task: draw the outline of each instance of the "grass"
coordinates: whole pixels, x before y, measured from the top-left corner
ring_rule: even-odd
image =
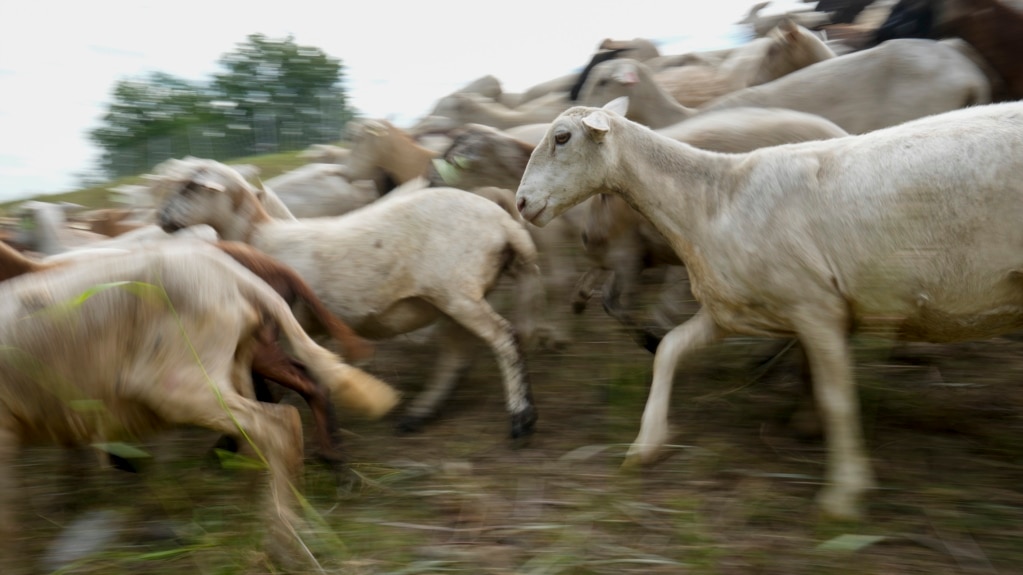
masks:
[[[123,185],[143,184],[145,180],[140,175],[120,178],[98,185],[58,194],[36,196],[26,199],[55,202],[65,201],[79,204],[89,208],[98,208],[115,207],[116,203],[111,199],[110,189]],[[300,151],[287,152],[239,158],[225,162],[232,164],[251,164],[257,166],[260,170],[260,178],[266,180],[306,164],[307,160],[299,157]],[[0,214],[26,200],[22,199],[0,203]]]

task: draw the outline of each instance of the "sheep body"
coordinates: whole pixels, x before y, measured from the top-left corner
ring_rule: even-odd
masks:
[[[251,186],[222,164],[211,161],[181,161],[165,176],[176,189],[160,208],[159,219],[165,230],[204,222],[214,227],[225,239],[245,241],[296,269],[330,310],[365,338],[382,339],[416,330],[441,320],[441,336],[445,340],[434,376],[409,407],[403,427],[414,429],[431,416],[452,387],[460,369],[469,361],[466,331],[488,342],[496,357],[504,379],[507,408],[511,416],[513,437],[530,433],[535,419],[522,352],[512,325],[493,310],[484,298],[506,271],[518,277],[519,309],[528,311],[517,325],[531,338],[533,309],[542,293],[535,246],[525,228],[494,202],[453,188],[431,188],[387,198],[343,216],[294,220],[272,220],[260,205]]]
[[[732,334],[799,338],[808,357],[816,397],[825,423],[828,446],[827,483],[818,498],[825,512],[840,517],[857,517],[862,493],[874,483],[859,427],[848,333],[854,329],[899,339],[941,342],[988,337],[1023,327],[1022,252],[1023,189],[1017,176],[1023,172],[1023,103],[1006,103],[957,110],[857,136],[763,148],[747,154],[722,154],[699,150],[657,134],[610,111],[578,107],[560,116],[531,157],[517,194],[518,207],[525,218],[541,226],[585,198],[604,190],[621,194],[665,236],[686,265],[701,311],[667,335],[655,354],[653,382],[639,433],[629,452],[629,462],[651,462],[668,438],[667,413],[672,377],[681,357]]]

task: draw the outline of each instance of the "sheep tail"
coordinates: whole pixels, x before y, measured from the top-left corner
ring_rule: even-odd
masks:
[[[244,285],[243,293],[256,308],[262,311],[263,318],[275,323],[286,343],[289,355],[303,365],[310,376],[329,390],[331,399],[339,409],[374,419],[381,417],[393,409],[401,399],[399,393],[389,385],[363,370],[342,362],[338,356],[315,343],[302,328],[285,300],[264,282],[252,281]]]

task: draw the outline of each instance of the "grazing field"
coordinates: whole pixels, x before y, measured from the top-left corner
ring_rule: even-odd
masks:
[[[536,435],[522,445],[511,444],[496,364],[482,343],[475,363],[439,418],[413,436],[395,434],[393,418],[378,422],[344,421],[351,471],[340,483],[319,462],[307,461],[304,486],[312,528],[303,535],[327,574],[583,574],[654,573],[787,574],[1018,573],[1023,560],[1023,411],[1023,342],[1008,338],[953,345],[899,345],[868,339],[855,340],[865,433],[880,485],[869,497],[869,519],[862,523],[840,523],[818,518],[813,501],[824,468],[822,440],[790,420],[803,398],[798,355],[792,349],[770,362],[779,345],[765,340],[732,340],[697,356],[677,374],[671,417],[677,433],[675,444],[659,464],[639,470],[620,470],[626,447],[636,435],[650,377],[652,356],[636,346],[594,301],[585,313],[572,317],[563,297],[554,308],[571,322],[574,340],[563,349],[532,351],[528,363],[540,417]],[[56,449],[28,449],[19,466],[31,497],[22,503],[27,551],[44,558],[74,552],[54,542],[62,537],[77,545],[106,541],[63,573],[219,574],[271,572],[259,551],[260,528],[254,492],[264,484],[249,460],[230,458],[225,469],[206,456],[216,437],[203,431],[186,430],[138,447],[151,456],[139,460],[139,474],[105,470],[84,481],[66,471],[67,453]],[[416,391],[436,356],[433,344],[403,338],[381,343],[367,369],[408,393]],[[494,298],[505,300],[509,286],[501,285]]]

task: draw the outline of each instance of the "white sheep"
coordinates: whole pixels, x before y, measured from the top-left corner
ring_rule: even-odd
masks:
[[[295,407],[256,402],[249,369],[266,327],[278,328],[293,358],[306,368],[309,375],[332,391],[332,398],[344,406],[379,418],[397,402],[397,394],[384,383],[340,361],[303,332],[284,300],[269,286],[223,252],[203,242],[163,242],[124,254],[93,257],[87,261],[21,275],[0,283],[0,486],[0,570],[8,574],[27,567],[16,523],[18,494],[15,459],[20,445],[36,443],[70,445],[132,440],[172,426],[197,425],[249,442],[269,468],[271,494],[266,501],[269,552],[286,565],[298,559],[292,538],[298,523],[296,491],[302,468],[302,427]],[[84,403],[101,406],[82,410]]]
[[[513,437],[530,434],[536,418],[520,343],[511,324],[494,311],[485,298],[506,271],[519,279],[515,290],[522,310],[529,311],[515,324],[529,339],[538,303],[543,299],[535,246],[525,228],[495,203],[450,187],[425,189],[376,202],[342,216],[293,220],[272,220],[260,203],[255,188],[222,163],[193,159],[168,166],[163,175],[167,194],[158,215],[166,231],[197,224],[210,224],[226,240],[244,241],[291,266],[308,282],[327,308],[365,338],[382,339],[410,332],[439,321],[438,331],[442,342],[434,372],[424,389],[407,408],[402,429],[416,429],[435,412],[472,356],[471,334],[485,341],[494,353],[502,375]]]
[[[496,101],[473,94],[457,93],[447,96],[439,101],[433,113],[423,118],[407,131],[415,137],[431,133],[444,133],[468,123],[479,123],[504,129],[522,125],[548,122],[571,105],[567,93],[555,92],[538,98],[515,108],[510,108]]]
[[[650,68],[633,60],[615,60],[601,64],[594,69],[580,96],[580,103],[590,106],[601,106],[618,97],[629,96],[628,118],[653,128],[660,128],[679,123],[698,114],[721,109],[741,107],[785,108],[814,114],[830,120],[850,133],[860,133],[932,114],[991,101],[987,78],[966,54],[969,49],[961,41],[896,40],[871,49],[827,59],[763,84],[742,89],[708,102],[699,108],[683,106],[658,84]]]
[[[366,179],[349,178],[344,165],[329,163],[310,163],[266,180],[265,185],[273,189],[280,199],[296,217],[312,217],[340,215],[368,204],[380,197],[371,175]]]
[[[679,360],[702,347],[736,334],[799,338],[808,357],[814,389],[828,439],[827,484],[818,497],[824,511],[838,517],[858,517],[860,498],[874,483],[861,432],[848,337],[853,330],[907,340],[942,341],[983,338],[1023,328],[1023,263],[1021,219],[1023,215],[1023,102],[981,106],[945,113],[862,135],[765,148],[746,154],[722,154],[700,150],[660,135],[609,110],[576,107],[560,116],[532,155],[517,193],[518,208],[527,220],[542,226],[585,198],[604,192],[619,194],[654,224],[686,264],[701,311],[665,336],[654,358],[653,382],[638,436],[629,451],[628,462],[651,462],[668,439],[667,415],[673,376]]]
[[[851,134],[860,134],[929,115],[991,102],[991,86],[988,77],[974,61],[979,58],[971,47],[961,40],[954,38],[940,41],[917,39],[892,40],[872,48],[825,60],[766,83],[730,93],[707,103],[700,108],[701,112],[737,107],[757,106],[787,108],[819,115],[833,121]]]
[[[697,107],[715,98],[746,87],[765,83],[815,63],[835,57],[835,53],[820,39],[807,29],[788,20],[784,20],[765,36],[746,43],[730,51],[725,60],[715,64],[696,64],[663,68],[653,74],[657,83],[678,102],[686,106]]]

